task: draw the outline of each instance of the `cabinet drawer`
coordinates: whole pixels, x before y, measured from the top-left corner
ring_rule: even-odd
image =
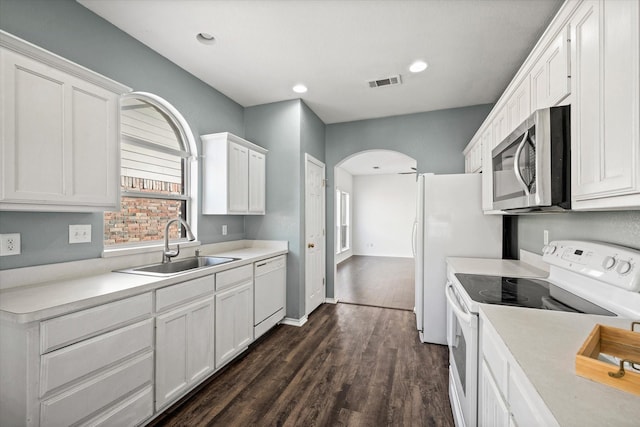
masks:
[[[486,363],[490,371],[493,375],[497,386],[503,397],[506,397],[507,393],[508,369],[507,350],[502,341],[495,331],[490,327],[485,324],[482,330],[482,358]]]
[[[148,352],[129,361],[64,393],[44,401],[41,404],[41,426],[64,426],[74,424],[107,407],[123,397],[146,385],[151,384],[153,373],[153,352]]]
[[[253,266],[254,265],[250,264],[245,266],[236,268],[218,273],[216,275],[216,290],[220,290],[228,288],[249,281],[253,281]]]
[[[160,289],[156,291],[156,313],[171,307],[190,301],[204,295],[214,293],[216,279],[214,275],[210,275],[179,284]]]
[[[53,350],[114,329],[151,315],[152,311],[152,298],[151,293],[144,294],[111,303],[41,322],[40,326],[41,342],[40,355]]]
[[[41,366],[40,397],[44,396],[51,391],[59,387],[104,368],[135,354],[151,348],[153,343],[153,319],[148,319],[143,321],[58,350],[41,356]]]
[[[141,391],[128,398],[124,401],[83,425],[84,426],[118,427],[125,426],[133,426],[138,425],[153,414],[153,388],[150,386],[145,388]]]

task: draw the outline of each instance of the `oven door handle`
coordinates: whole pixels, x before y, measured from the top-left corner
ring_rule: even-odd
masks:
[[[524,136],[517,149],[514,158],[514,172],[517,180],[520,185],[523,189],[526,195],[530,195],[529,185],[525,182],[519,166],[519,160],[523,150],[527,142],[528,134],[528,130],[526,130]]]
[[[466,324],[471,324],[473,319],[472,318],[472,314],[467,310],[461,306],[456,297],[454,293],[453,286],[452,282],[447,282],[445,292],[446,298],[449,305],[455,314],[460,320]]]

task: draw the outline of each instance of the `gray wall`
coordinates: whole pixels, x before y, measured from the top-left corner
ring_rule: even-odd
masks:
[[[301,208],[300,189],[301,185],[300,174],[300,100],[294,100],[252,107],[245,109],[245,126],[247,139],[269,150],[267,154],[266,173],[266,216],[247,216],[245,220],[245,228],[247,239],[264,239],[285,240],[289,242],[289,253],[287,259],[287,317],[300,318],[304,313],[304,283],[301,279],[300,272],[303,261],[299,243],[301,239],[300,228],[300,212]]]
[[[227,131],[244,136],[243,107],[201,81],[72,0],[0,0],[0,28],[59,55],[140,91],[147,91],[163,97],[177,108],[188,122],[200,148],[199,134]],[[23,255],[0,258],[0,269],[99,257],[103,247],[101,233],[102,213],[89,214],[49,213],[30,214],[2,212],[0,216],[0,233],[20,232],[23,243]],[[244,238],[244,218],[240,216],[200,216],[198,238],[206,243]],[[84,223],[93,225],[92,243],[68,245],[68,224]],[[221,236],[221,224],[228,225],[229,235]]]
[[[543,243],[543,230],[549,230],[549,240],[569,239],[605,241],[610,243],[633,248],[640,250],[640,211],[616,211],[614,212],[578,212],[519,216],[517,220],[518,242],[519,249],[524,249],[531,252],[541,254]]]
[[[418,172],[449,173],[464,173],[464,159],[461,153],[490,111],[493,105],[474,106],[377,119],[326,125],[326,162],[328,183],[327,190],[327,297],[334,297],[334,214],[333,192],[335,188],[334,167],[350,156],[365,150],[380,149],[394,150],[410,156],[417,160]]]

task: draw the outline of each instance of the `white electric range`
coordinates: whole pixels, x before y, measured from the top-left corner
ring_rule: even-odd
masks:
[[[448,281],[445,291],[447,302],[447,341],[450,353],[450,398],[457,426],[477,426],[478,344],[478,304],[508,305],[528,309],[542,309],[613,316],[618,316],[640,320],[640,251],[602,243],[578,241],[556,241],[543,248],[543,261],[549,264],[549,275],[545,278],[529,278],[492,276],[472,274],[457,274]]]

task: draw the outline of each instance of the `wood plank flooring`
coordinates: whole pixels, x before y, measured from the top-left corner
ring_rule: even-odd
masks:
[[[279,325],[256,343],[244,357],[228,366],[224,371],[181,404],[174,405],[162,419],[156,420],[155,425],[173,426],[454,426],[448,399],[448,359],[446,346],[419,343],[413,312],[345,304],[324,304],[315,311],[303,327]]]
[[[380,257],[364,256],[353,256],[347,260],[338,264],[335,282],[336,297],[342,302],[400,309],[413,311],[415,296],[415,273],[414,260],[410,258]]]

